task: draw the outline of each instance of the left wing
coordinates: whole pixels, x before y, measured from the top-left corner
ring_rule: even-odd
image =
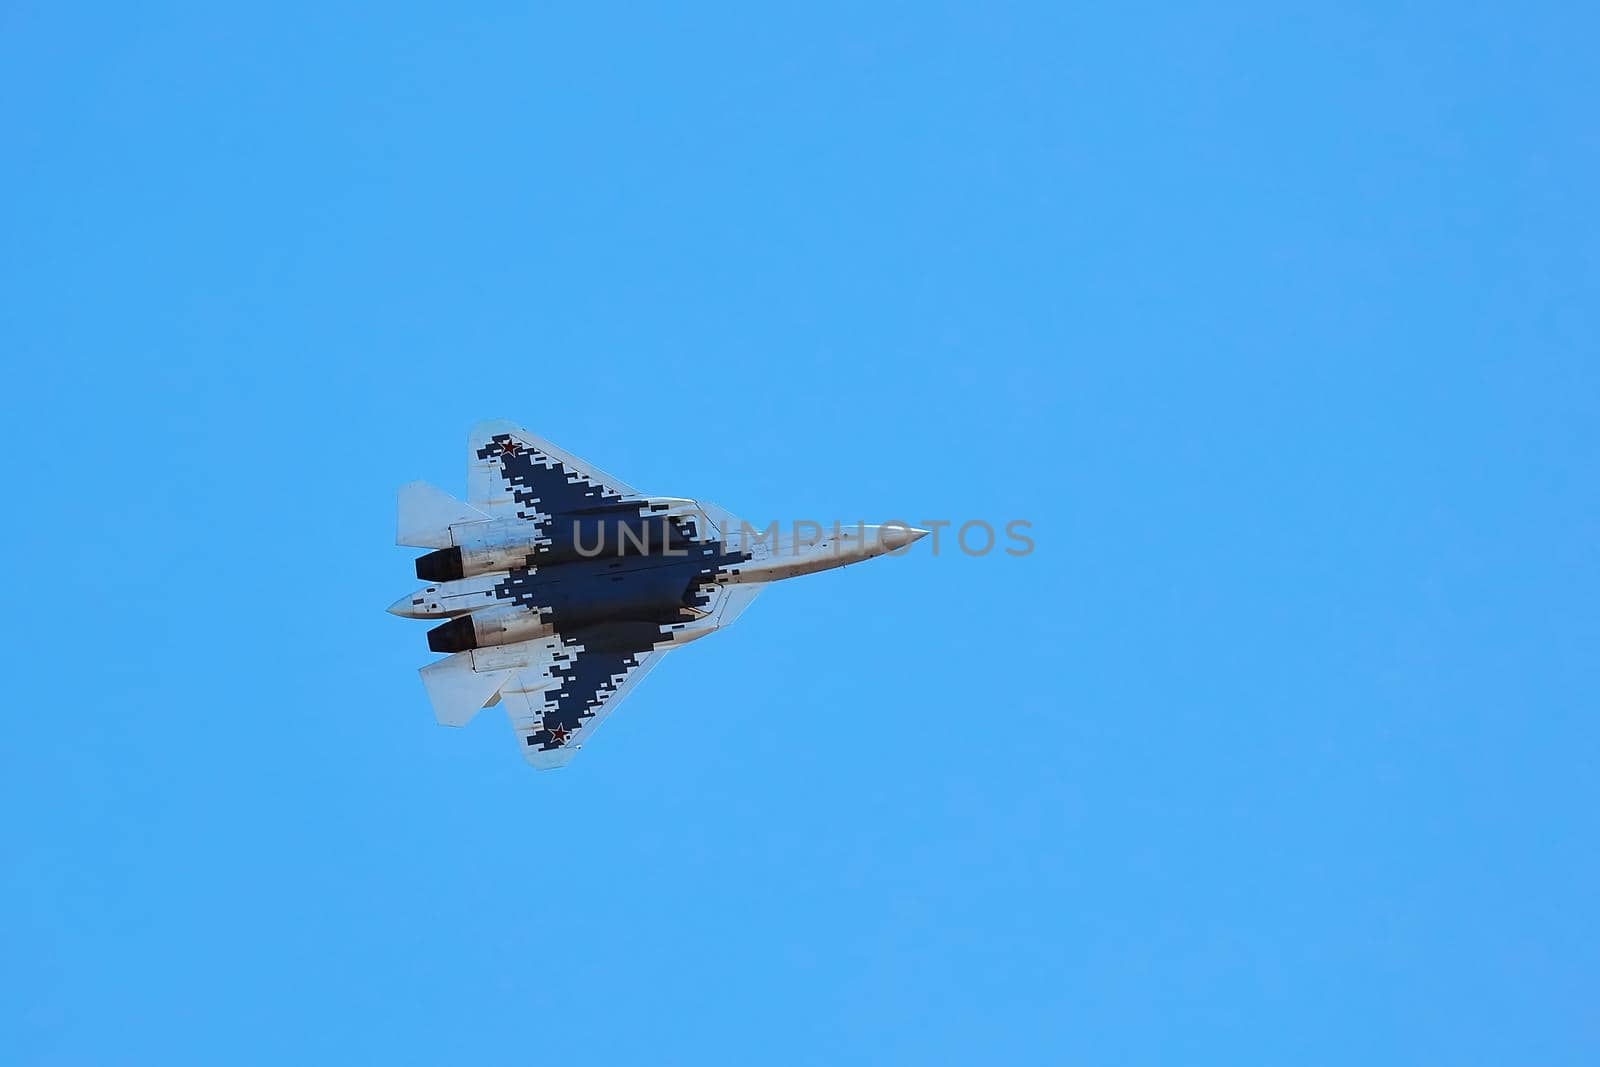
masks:
[[[547,672],[520,671],[500,691],[523,757],[537,769],[564,767],[597,727],[665,654],[665,649],[636,653],[591,650],[549,639],[562,647],[553,650]]]
[[[458,653],[424,667],[420,672],[441,725],[464,726],[480,708],[503,702],[525,758],[539,770],[564,766],[600,724],[673,645],[655,624],[614,623],[590,627],[576,633]]]
[[[577,512],[598,506],[643,498],[632,486],[506,420],[493,420],[476,424],[468,436],[468,501],[471,506],[499,518],[514,517],[530,519]]]

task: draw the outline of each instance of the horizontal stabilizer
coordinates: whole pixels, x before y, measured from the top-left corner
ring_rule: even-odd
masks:
[[[419,672],[433,706],[437,721],[442,725],[458,727],[466,725],[480,709],[496,702],[500,690],[516,671],[510,669],[481,672],[473,670],[472,652],[460,652],[421,668]]]
[[[401,487],[398,494],[397,545],[434,548],[449,548],[454,543],[450,534],[450,526],[487,521],[489,516],[426,482],[414,481]]]

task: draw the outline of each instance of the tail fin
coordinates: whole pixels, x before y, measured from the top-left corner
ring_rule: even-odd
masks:
[[[434,548],[449,548],[453,543],[449,529],[453,525],[486,521],[489,516],[426,482],[414,481],[401,487],[398,494],[397,545]]]
[[[516,671],[510,669],[482,672],[474,671],[471,652],[461,652],[423,667],[419,672],[433,706],[436,718],[441,725],[464,727],[479,710],[494,703],[498,698],[500,690]]]

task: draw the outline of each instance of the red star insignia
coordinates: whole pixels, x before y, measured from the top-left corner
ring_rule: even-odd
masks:
[[[520,450],[520,444],[516,441],[512,439],[508,439],[501,444],[502,456],[515,456]]]
[[[564,745],[568,738],[568,730],[563,726],[558,724],[546,728],[551,744],[557,747]]]

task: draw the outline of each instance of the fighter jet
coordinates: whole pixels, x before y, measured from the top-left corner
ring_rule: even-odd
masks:
[[[504,703],[526,761],[541,770],[565,765],[599,725],[666,653],[731,624],[768,584],[901,551],[929,531],[894,523],[882,525],[796,523],[786,531],[774,523],[759,531],[717,505],[694,499],[650,496],[505,420],[481,422],[469,433],[465,503],[422,481],[399,489],[397,545],[433,549],[416,560],[416,577],[429,584],[387,608],[400,617],[443,621],[427,633],[429,649],[449,655],[419,669],[439,724],[462,727],[482,708]]]

